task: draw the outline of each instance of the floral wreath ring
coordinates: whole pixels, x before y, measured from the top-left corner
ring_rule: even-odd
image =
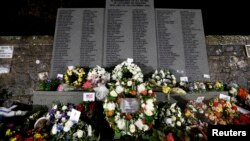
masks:
[[[155,103],[156,99],[155,94],[148,83],[142,83],[136,86],[132,86],[129,84],[125,85],[127,86],[121,85],[116,83],[110,86],[110,91],[105,100],[104,101],[104,105],[103,105],[105,116],[106,114],[106,119],[111,127],[114,131],[116,136],[127,135],[133,136],[137,136],[142,134],[150,129],[154,125],[154,121],[157,115],[157,105],[155,105]],[[124,107],[127,107],[126,106],[130,107],[137,107],[137,110],[135,110],[132,112],[124,112]],[[137,100],[137,106],[130,104]],[[128,102],[128,104],[122,104],[120,103],[125,103]],[[121,106],[123,105],[127,105],[125,106]],[[127,110],[130,111],[131,109]],[[130,102],[128,101],[131,100]]]
[[[76,66],[68,66],[67,70],[63,77],[64,82],[69,85],[77,87],[81,87],[84,81],[85,75],[86,74],[84,68],[78,66],[74,67]]]
[[[120,64],[117,65],[112,72],[112,79],[116,81],[126,81],[130,80],[140,82],[142,83],[143,81],[143,74],[140,67],[133,63],[133,59],[129,58],[128,59]]]

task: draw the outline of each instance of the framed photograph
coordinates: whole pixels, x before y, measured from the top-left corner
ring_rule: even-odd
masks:
[[[250,45],[245,45],[247,57],[250,58]]]

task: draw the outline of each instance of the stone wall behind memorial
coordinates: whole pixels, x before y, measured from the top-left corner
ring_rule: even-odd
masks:
[[[10,73],[4,74],[0,74],[0,98],[2,98],[2,95],[7,93],[12,95],[11,99],[17,100],[21,102],[28,103],[32,103],[32,95],[33,91],[37,88],[38,77],[38,73],[49,72],[51,63],[52,52],[53,42],[53,36],[26,36],[28,37],[20,36],[2,36],[0,39],[0,46],[7,45],[14,46],[13,58],[8,60],[0,58],[0,66],[6,62],[10,64]],[[206,36],[206,42],[211,80],[219,80],[223,81],[227,83],[232,82],[236,82],[242,86],[249,89],[250,85],[250,58],[247,58],[245,48],[245,44],[250,44],[250,36]]]

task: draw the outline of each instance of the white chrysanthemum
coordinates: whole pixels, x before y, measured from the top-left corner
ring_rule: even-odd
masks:
[[[63,112],[64,111],[68,108],[67,107],[65,104],[62,108]]]
[[[148,131],[149,130],[149,126],[144,124],[143,127],[143,131]]]
[[[146,90],[145,84],[144,83],[137,86],[137,88],[138,92],[141,93],[141,92]]]
[[[140,105],[142,106],[140,107],[145,108],[146,106],[146,104],[144,103]]]
[[[172,119],[170,118],[165,118],[165,123],[168,125],[172,124]]]
[[[57,105],[53,105],[53,108],[51,109],[57,109],[59,107]]]
[[[154,113],[150,110],[146,110],[145,113],[147,116],[152,116],[153,114]]]
[[[113,97],[117,97],[118,95],[116,91],[112,90],[110,93],[111,96]]]
[[[117,122],[117,127],[121,130],[125,129],[125,124],[126,126],[125,122],[127,122],[123,119],[119,119]]]
[[[154,104],[152,103],[147,103],[145,107],[144,106],[145,110],[155,111],[154,110]]]
[[[56,111],[55,118],[57,119],[61,118],[61,114],[60,111]]]
[[[51,131],[52,135],[58,134],[57,133],[57,124],[54,124]]]
[[[142,112],[139,116],[140,118],[144,117],[144,114]]]
[[[136,131],[136,128],[134,124],[130,124],[129,129],[130,132],[133,133]]]
[[[141,119],[138,119],[135,123],[136,127],[140,130],[142,130],[143,126],[143,123]]]
[[[171,109],[170,109],[172,113],[175,113],[177,111],[173,108]]]
[[[175,116],[171,116],[172,120],[172,121],[176,121],[176,117]]]
[[[179,121],[176,122],[177,126],[181,127],[179,126],[181,126],[181,122]]]
[[[116,114],[114,121],[115,120],[116,123],[120,118],[120,115]]]
[[[65,126],[63,129],[64,132],[68,132],[69,131],[71,127]]]
[[[115,91],[119,94],[123,92],[124,92],[124,87],[123,87],[120,85],[116,87]]]
[[[71,111],[68,111],[67,114],[67,116],[71,116]]]
[[[66,122],[66,118],[64,117],[62,117],[61,120],[62,123]]]
[[[71,128],[73,126],[73,122],[70,120],[69,120],[65,123],[65,127],[67,127]]]
[[[171,115],[171,111],[170,113],[169,109],[167,109],[166,115],[169,116]]]
[[[77,134],[76,132],[78,138],[82,138],[83,136],[83,130],[77,130]]]
[[[154,100],[151,98],[152,99],[147,99],[146,102],[148,104],[153,104]]]
[[[179,110],[177,116],[178,117],[180,118],[181,116],[181,112]]]
[[[143,82],[143,80],[142,76],[139,78],[138,79],[139,82]]]
[[[115,103],[111,102],[110,102],[108,103],[107,104],[107,109],[111,111],[115,110],[115,106],[116,108]]]
[[[128,81],[127,84],[127,86],[130,86],[128,87],[132,86],[132,81]]]
[[[185,120],[184,119],[184,118],[180,118],[180,120],[183,124]]]

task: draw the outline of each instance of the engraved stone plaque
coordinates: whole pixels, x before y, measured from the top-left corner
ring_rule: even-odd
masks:
[[[104,8],[76,8],[72,9],[68,8],[60,8],[58,9],[56,26],[54,43],[53,50],[53,54],[51,63],[51,67],[50,76],[55,78],[57,74],[63,74],[66,70],[67,66],[72,66],[70,65],[88,67],[93,67],[97,65],[102,65],[103,40],[104,11]]]
[[[106,67],[114,66],[120,63],[128,58],[133,58],[136,64],[140,66],[145,73],[152,71],[157,68],[157,59],[156,44],[156,40],[154,10],[154,0],[144,1],[132,0],[120,1],[106,0],[105,24],[104,39],[104,56],[103,65]]]
[[[190,81],[197,80],[204,80],[204,74],[209,74],[209,70],[208,65],[206,48],[205,41],[204,31],[203,27],[201,11],[200,10],[186,9],[155,9],[156,22],[157,40],[158,62],[158,68],[168,68],[175,71],[175,74],[182,76],[187,76]]]

